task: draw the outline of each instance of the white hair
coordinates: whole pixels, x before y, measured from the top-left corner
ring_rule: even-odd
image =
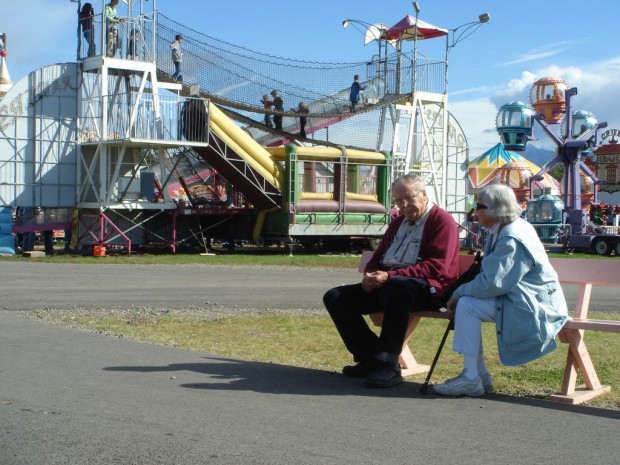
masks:
[[[395,179],[392,185],[392,190],[394,190],[394,187],[399,184],[404,184],[410,186],[412,186],[415,190],[417,192],[425,190],[425,185],[424,180],[420,177],[416,175],[410,173],[401,176]]]
[[[506,185],[502,184],[492,184],[481,189],[478,195],[479,202],[487,207],[486,214],[492,218],[496,219],[502,224],[508,224],[513,222],[520,217],[522,211],[513,189]]]

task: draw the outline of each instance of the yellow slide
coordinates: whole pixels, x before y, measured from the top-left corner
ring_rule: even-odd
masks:
[[[225,143],[241,157],[259,174],[281,192],[284,190],[284,169],[281,164],[285,159],[288,147],[263,147],[215,105],[211,102],[209,106],[210,110],[210,129]],[[354,149],[326,147],[294,147],[294,151],[300,160],[327,161],[337,161],[344,156],[350,162],[368,164],[385,164],[385,153]],[[333,199],[333,193],[302,193],[300,199]],[[358,200],[377,201],[376,195],[369,195],[347,192],[347,200]]]
[[[284,174],[280,165],[275,161],[270,153],[237,125],[214,104],[210,103],[209,107],[210,111],[210,129],[228,145],[254,169],[269,182],[281,191],[284,189]]]

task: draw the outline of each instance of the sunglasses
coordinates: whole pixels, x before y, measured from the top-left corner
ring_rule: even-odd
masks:
[[[478,203],[477,202],[475,210],[476,209],[477,210],[484,209],[488,209],[488,206],[485,205],[480,203]]]

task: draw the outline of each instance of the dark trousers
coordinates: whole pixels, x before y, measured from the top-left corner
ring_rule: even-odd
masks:
[[[175,70],[175,71],[173,75],[172,76],[173,79],[175,79],[179,81],[183,81],[183,77],[181,73],[181,62],[177,61],[174,62]]]
[[[87,56],[92,57],[96,55],[96,47],[94,35],[94,30],[84,30],[83,33],[85,39],[88,46]]]
[[[394,354],[401,354],[411,311],[438,310],[437,306],[431,301],[428,283],[424,279],[414,278],[396,277],[387,280],[383,286],[368,293],[363,290],[361,284],[345,285],[331,289],[323,296],[324,303],[347,349],[352,353],[355,362],[359,362],[367,360],[377,354],[383,352]],[[384,315],[380,336],[375,335],[362,316],[382,311]]]
[[[274,121],[275,129],[279,131],[283,131],[282,126],[283,117],[280,115],[274,115],[273,119]]]

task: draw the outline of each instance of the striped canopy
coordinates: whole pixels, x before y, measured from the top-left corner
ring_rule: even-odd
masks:
[[[506,150],[502,144],[498,144],[474,160],[469,163],[469,180],[472,188],[478,189],[489,184],[500,183],[508,184],[515,189],[520,188],[529,188],[529,178],[533,175],[540,171],[540,167],[519,154],[518,153]],[[559,182],[546,173],[542,181],[536,181],[533,186],[536,189],[546,188],[559,189]]]
[[[408,15],[386,31],[385,36],[381,37],[385,40],[405,40],[410,41],[416,39],[421,40],[444,36],[448,35],[448,30],[433,25],[425,22],[410,15]]]

